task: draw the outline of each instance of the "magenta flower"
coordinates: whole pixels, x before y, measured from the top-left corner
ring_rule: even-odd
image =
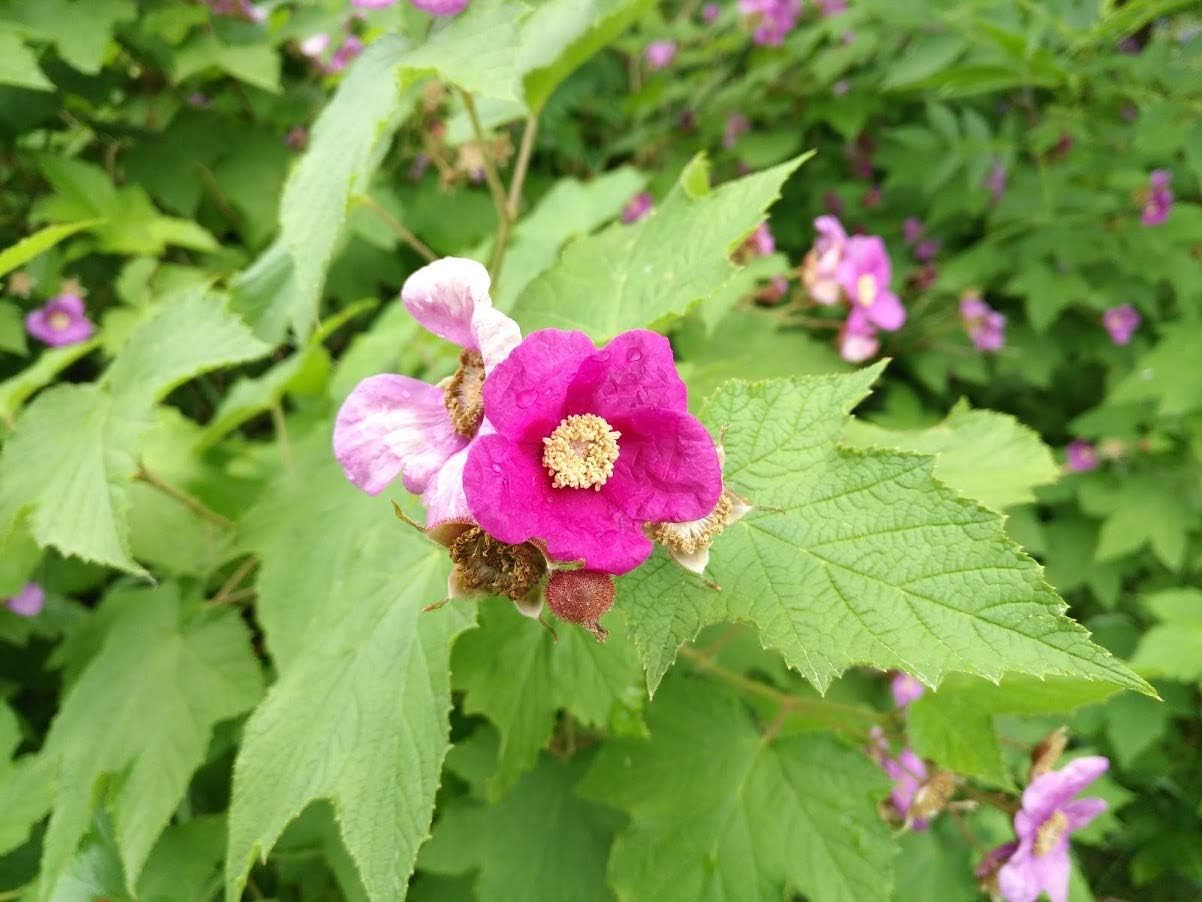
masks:
[[[891,691],[896,707],[904,708],[922,696],[925,692],[925,686],[913,676],[903,672],[897,672],[891,680]]]
[[[671,40],[658,40],[651,43],[645,48],[644,55],[650,69],[654,71],[663,69],[670,65],[676,56],[677,48],[675,41]]]
[[[1067,902],[1070,871],[1069,838],[1072,832],[1086,826],[1107,809],[1106,802],[1098,798],[1073,799],[1077,794],[1100,777],[1110,767],[1106,757],[1092,756],[1077,759],[1058,771],[1049,772],[1034,779],[1023,792],[1021,809],[1015,816],[1014,825],[1019,845],[998,873],[998,886],[1006,902],[1035,902],[1043,891],[1052,902]]]
[[[45,601],[45,592],[41,586],[30,581],[16,594],[6,599],[4,603],[7,608],[15,614],[24,617],[35,617],[42,611]]]
[[[1095,470],[1098,466],[1099,460],[1097,451],[1093,444],[1083,439],[1076,439],[1066,447],[1066,458],[1068,469],[1072,472],[1087,472]]]
[[[985,177],[983,185],[989,193],[994,204],[999,203],[1005,193],[1007,182],[1007,170],[1001,163],[996,163]]]
[[[583,561],[584,568],[618,574],[634,569],[650,555],[653,546],[642,529],[647,522],[684,522],[703,518],[714,510],[722,491],[721,468],[714,442],[699,421],[687,412],[687,391],[677,372],[667,338],[642,329],[623,333],[599,351],[584,333],[547,329],[530,334],[491,375],[484,386],[484,413],[497,432],[480,438],[470,449],[463,478],[469,509],[479,526],[502,543],[517,544],[536,538],[545,541],[550,559]]]
[[[1129,343],[1134,333],[1142,321],[1140,314],[1129,303],[1105,311],[1102,318],[1103,324],[1115,345],[1125,345]]]
[[[802,265],[802,278],[804,286],[813,300],[822,305],[835,305],[841,300],[841,288],[836,278],[848,238],[840,221],[834,215],[824,215],[813,220],[818,236],[811,250],[807,254]]]
[[[398,0],[352,0],[352,6],[361,9],[378,9],[390,7],[395,4]]]
[[[725,124],[723,138],[723,146],[728,149],[732,149],[736,144],[739,138],[750,130],[750,123],[747,117],[738,111],[729,115]]]
[[[1173,194],[1169,186],[1172,173],[1166,169],[1156,169],[1150,175],[1148,189],[1146,193],[1141,222],[1146,226],[1155,226],[1165,222],[1171,210],[1173,199]]]
[[[852,309],[848,319],[848,327],[851,332],[864,333],[864,322],[887,331],[897,330],[904,324],[906,315],[900,299],[890,291],[891,263],[883,241],[877,236],[853,236],[847,240],[835,277],[849,299]]]
[[[520,342],[519,326],[491,305],[488,272],[477,262],[461,258],[443,258],[413,273],[403,286],[401,298],[407,310],[429,331],[463,348],[458,369],[450,380],[435,386],[404,375],[382,374],[366,378],[355,387],[338,411],[333,438],[334,453],[350,482],[374,496],[400,475],[408,491],[422,494],[430,524],[465,517],[469,513],[461,481],[468,450],[492,428],[483,415],[483,380]]]
[[[917,261],[922,262],[927,262],[934,258],[941,246],[941,242],[936,239],[929,239],[918,242],[914,250],[914,256]]]
[[[265,18],[265,13],[257,8],[248,0],[207,0],[207,4],[215,15],[239,18],[253,22],[262,22]]]
[[[1006,316],[992,308],[974,290],[964,293],[960,301],[960,315],[966,331],[976,349],[985,352],[994,352],[999,350],[1005,345],[1005,332]]]
[[[652,210],[654,202],[650,192],[641,192],[629,200],[622,210],[621,221],[627,224],[631,224],[640,220]]]
[[[26,331],[32,336],[51,346],[62,346],[79,343],[91,337],[95,328],[86,315],[84,301],[79,295],[71,293],[63,293],[51,299],[41,307],[27,314],[25,321]]]
[[[754,27],[753,41],[762,46],[778,46],[782,44],[790,31],[795,27],[801,12],[801,0],[738,0],[738,10],[746,16]]]
[[[468,6],[470,0],[411,0],[414,7],[431,15],[439,17],[448,17],[458,15]]]
[[[721,11],[719,4],[712,2],[705,4],[701,12],[702,21],[706,24],[711,24],[719,18]]]
[[[910,748],[903,748],[895,758],[890,756],[887,742],[880,728],[875,726],[871,732],[870,756],[877,762],[893,782],[890,798],[891,804],[902,820],[909,821],[912,806],[928,775],[925,763]],[[927,825],[926,819],[914,819],[909,825],[915,830],[924,830]]]

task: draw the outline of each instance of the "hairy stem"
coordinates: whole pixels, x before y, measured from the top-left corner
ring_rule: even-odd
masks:
[[[429,263],[438,259],[437,254],[433,251],[402,224],[393,217],[373,198],[368,195],[361,195],[361,202],[366,206],[406,244]]]
[[[135,473],[134,478],[146,483],[183,505],[194,513],[201,517],[226,528],[234,528],[235,522],[205,506],[202,502],[167,483],[151,472],[142,464]]]

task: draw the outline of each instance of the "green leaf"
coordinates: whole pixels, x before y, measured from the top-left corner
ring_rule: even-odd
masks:
[[[636,652],[610,620],[611,636],[604,646],[582,630],[565,623],[558,629],[558,642],[543,626],[519,614],[509,603],[485,602],[480,609],[480,628],[466,634],[456,642],[452,662],[454,688],[465,691],[464,711],[486,715],[502,736],[496,769],[488,782],[489,796],[496,799],[533,765],[551,737],[556,711],[563,707],[587,725],[604,729],[609,725],[610,713],[620,703],[627,689],[640,683],[639,662]]]
[[[0,84],[41,91],[54,91],[56,86],[45,77],[38,65],[36,56],[16,35],[8,31],[0,30]]]
[[[1149,596],[1143,604],[1159,621],[1142,636],[1130,663],[1133,669],[1147,678],[1163,678],[1187,682],[1202,681],[1202,589],[1184,588],[1161,591]]]
[[[707,404],[702,418],[714,433],[726,426],[727,484],[756,508],[714,542],[709,575],[723,590],[718,593],[687,577],[661,554],[619,581],[618,600],[654,688],[675,657],[677,647],[708,623],[741,619],[755,624],[765,645],[781,651],[787,662],[821,689],[853,663],[908,671],[933,686],[948,672],[960,671],[995,678],[1009,672],[1073,676],[1148,691],[1147,685],[1088,639],[1088,632],[1064,616],[1065,605],[1043,580],[1038,566],[1004,535],[1000,516],[958,495],[932,477],[932,458],[912,453],[841,449],[837,444],[849,410],[864,397],[881,366],[848,375],[748,383],[729,382]]]
[[[632,820],[615,842],[609,865],[609,880],[620,899],[692,900],[715,899],[778,900],[794,893],[821,900],[878,900],[888,897],[892,883],[894,846],[875,805],[888,792],[888,782],[860,749],[846,747],[825,736],[792,737],[768,742],[739,701],[710,682],[677,678],[668,683],[649,710],[650,741],[615,741],[604,745],[580,790],[586,797],[623,809]]]
[[[471,93],[500,100],[518,100],[519,27],[530,10],[525,4],[511,0],[477,0],[445,27],[434,32],[405,58],[402,81],[408,83],[425,74],[437,74],[443,79]]]
[[[956,675],[947,679],[936,692],[928,692],[907,708],[908,736],[915,751],[921,756],[933,759],[942,767],[963,775],[975,777],[1012,789],[1014,783],[1005,765],[994,722],[996,715],[1066,713],[1084,705],[1102,701],[1118,691],[1114,685],[1060,677],[1040,679],[1019,675],[1007,676],[1000,685],[979,678]]]
[[[1136,401],[1156,401],[1159,415],[1167,417],[1178,416],[1202,408],[1202,371],[1197,364],[1197,350],[1202,344],[1202,322],[1171,323],[1165,327],[1160,341],[1153,349],[1143,355],[1130,374],[1119,383],[1110,394],[1108,400],[1113,403]]]
[[[79,71],[92,75],[99,73],[117,23],[132,20],[137,16],[137,8],[133,0],[8,0],[0,14],[0,19],[6,20],[32,38],[53,42],[64,60]]]
[[[948,68],[970,45],[962,35],[951,33],[920,34],[908,44],[903,54],[891,64],[882,86],[886,90],[906,89],[936,73]]]
[[[378,900],[400,899],[431,821],[442,762],[448,746],[447,715],[451,705],[448,661],[453,637],[473,623],[473,609],[460,601],[424,615],[420,608],[446,594],[447,554],[396,520],[384,501],[366,496],[348,483],[329,451],[329,433],[320,432],[297,444],[295,468],[282,476],[246,520],[246,544],[261,557],[256,611],[281,676],[247,724],[235,767],[226,876],[227,898],[236,899],[254,858],[271,850],[287,825],[312,801],[326,799],[333,804],[344,845],[356,865],[369,898]],[[297,557],[296,548],[319,548],[322,554]]]
[[[613,838],[622,817],[606,807],[578,798],[573,792],[589,761],[583,754],[565,762],[543,755],[535,769],[523,777],[495,806],[487,807],[462,798],[443,811],[429,843],[423,848],[418,862],[423,872],[457,874],[479,869],[474,897],[483,902],[507,902],[518,899],[528,902],[605,902],[613,898],[606,885],[605,865]]]
[[[658,209],[635,225],[617,223],[597,234],[569,244],[557,264],[530,283],[517,302],[512,315],[529,331],[545,327],[580,329],[599,342],[628,329],[655,324],[684,313],[691,304],[711,296],[736,270],[728,258],[735,245],[755,228],[789,176],[806,160],[806,155],[767,170],[728,183],[699,195],[686,189],[685,180],[694,169],[687,166],[680,183]]]
[[[51,382],[57,374],[77,360],[94,350],[99,344],[98,338],[88,341],[43,351],[34,363],[16,375],[0,383],[0,417],[11,425],[21,406],[28,397]]]
[[[25,356],[28,352],[28,347],[22,311],[16,304],[6,301],[0,301],[0,351]]]
[[[197,32],[182,46],[176,50],[173,58],[172,73],[174,81],[179,83],[198,73],[211,68],[219,70],[249,85],[274,93],[280,90],[280,59],[274,48],[264,43],[242,44],[225,44],[211,30],[202,30]]]
[[[260,667],[250,648],[250,636],[236,611],[181,602],[178,586],[168,584],[152,590],[125,590],[109,594],[104,604],[120,608],[102,648],[66,696],[40,753],[56,771],[54,806],[44,842],[41,870],[43,898],[69,864],[91,818],[95,798],[99,797],[112,817],[127,885],[134,886],[152,847],[186,791],[191,775],[202,764],[214,724],[250,709],[263,691]]]
[[[934,454],[934,475],[961,493],[997,510],[1035,501],[1034,487],[1055,482],[1060,473],[1050,450],[1035,431],[1021,424],[1012,416],[991,411],[972,409],[962,400],[939,425],[919,430],[891,430],[857,419],[851,420],[843,437],[845,444],[857,448],[888,448]]]
[[[0,253],[0,275],[3,275],[23,265],[78,231],[98,225],[103,220],[92,219],[79,222],[50,226],[24,238]]]
[[[1195,525],[1196,515],[1192,497],[1182,491],[1175,474],[1169,471],[1130,474],[1122,480],[1089,480],[1079,491],[1080,504],[1085,513],[1104,518],[1099,531],[1095,559],[1102,562],[1117,559],[1137,551],[1146,545],[1150,546],[1162,563],[1171,570],[1180,570],[1186,562],[1189,532]]]

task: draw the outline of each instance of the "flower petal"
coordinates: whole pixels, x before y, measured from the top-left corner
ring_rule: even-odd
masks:
[[[1022,795],[1022,811],[1028,813],[1036,824],[1042,823],[1054,811],[1067,805],[1075,795],[1100,777],[1109,767],[1109,760],[1102,756],[1089,756],[1073,760],[1062,768],[1042,775],[1033,780]]]
[[[415,272],[406,280],[401,293],[402,302],[414,318],[432,333],[463,347],[474,347],[473,318],[478,308],[493,305],[489,296],[490,279],[487,270],[478,262],[466,258],[448,257],[433,262]]]
[[[1060,809],[1068,818],[1070,831],[1074,831],[1085,827],[1108,809],[1108,803],[1102,799],[1093,797],[1072,801]]]
[[[1031,860],[1031,868],[1040,889],[1047,894],[1050,902],[1067,902],[1071,867],[1068,847],[1067,836],[1062,842],[1044,855],[1034,855]]]
[[[611,425],[620,432],[619,453],[613,474],[600,492],[635,522],[684,522],[702,518],[713,512],[722,490],[721,468],[713,439],[699,421],[690,414],[666,409],[636,410],[625,415],[611,411]]]
[[[426,510],[426,524],[428,528],[450,521],[462,521],[471,517],[463,487],[463,473],[470,447],[465,447],[452,455],[430,480],[422,494],[422,500]]]
[[[486,375],[500,363],[505,360],[521,341],[521,333],[518,324],[503,313],[490,305],[477,307],[471,323],[472,337],[471,347],[479,350],[484,361]]]
[[[76,317],[83,316],[85,308],[84,302],[81,296],[71,293],[64,293],[54,298],[48,303],[48,307],[66,312]]]
[[[538,537],[546,542],[548,556],[556,560],[583,560],[585,568],[619,574],[635,568],[649,556],[653,547],[639,526],[616,507],[606,492],[583,489],[555,489],[541,463],[541,443],[517,443],[501,435],[483,436],[473,442],[464,472],[464,487],[472,516],[486,532],[504,543],[517,544]]]
[[[1024,841],[1005,864],[998,871],[998,888],[1006,902],[1036,902],[1042,889],[1041,876],[1034,863],[1034,857],[1029,844]]]
[[[565,399],[572,381],[582,362],[596,351],[589,338],[582,332],[545,329],[528,335],[489,376],[484,385],[485,414],[499,433],[517,441],[537,442],[551,433],[565,416]]]
[[[646,330],[632,330],[617,336],[602,350],[593,354],[580,365],[576,378],[568,392],[567,413],[594,413],[614,424],[614,417],[634,410],[660,408],[681,411],[687,410],[687,390],[678,373],[669,341],[659,334]]]
[[[883,291],[877,297],[874,303],[866,309],[868,317],[876,326],[888,331],[894,331],[898,329],[904,324],[906,317],[906,311],[900,300],[892,292]]]
[[[415,493],[424,491],[430,481],[454,453],[466,445],[466,440],[455,432],[445,407],[443,390],[404,375],[381,374],[364,380],[357,385],[340,408],[335,425],[333,439],[334,453],[350,481],[369,494],[377,494],[399,475],[404,475],[406,489]]]

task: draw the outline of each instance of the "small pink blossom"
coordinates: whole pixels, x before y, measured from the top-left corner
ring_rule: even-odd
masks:
[[[849,363],[862,363],[875,357],[880,349],[880,343],[877,336],[878,330],[870,324],[858,322],[853,325],[849,318],[840,333],[838,339],[838,348],[840,356]]]
[[[26,316],[25,323],[28,334],[50,346],[62,346],[79,343],[91,337],[95,329],[94,325],[86,315],[84,301],[78,294],[65,293],[59,295]]]
[[[377,494],[400,475],[408,491],[422,494],[430,523],[467,516],[467,503],[463,493],[462,474],[469,449],[493,427],[483,418],[482,385],[487,375],[519,344],[520,331],[516,323],[493,307],[489,292],[490,281],[486,269],[474,260],[445,257],[418,270],[404,284],[400,298],[408,311],[430,332],[463,348],[459,370],[448,384],[434,386],[404,375],[380,374],[361,381],[342,404],[336,419],[333,440],[334,453],[349,480],[368,494]]]
[[[265,18],[265,13],[248,0],[207,0],[207,4],[211,10],[216,15],[243,19],[250,22],[262,22]]]
[[[925,686],[917,679],[911,675],[903,672],[898,672],[892,677],[890,685],[891,691],[895,704],[898,708],[904,708],[921,697],[925,692]]]
[[[398,0],[352,0],[352,6],[361,9],[378,9],[390,7],[395,4]]]
[[[925,226],[923,222],[916,217],[911,216],[906,218],[903,222],[902,227],[904,239],[907,245],[914,245],[922,238],[925,232]]]
[[[823,17],[830,17],[839,14],[847,10],[848,5],[847,0],[816,0],[816,5]]]
[[[308,37],[299,42],[298,46],[301,53],[305,56],[311,59],[319,59],[327,49],[330,43],[330,38],[329,34],[323,32],[319,32]]]
[[[960,318],[976,350],[987,352],[999,351],[1005,345],[1005,330],[1006,320],[1005,316],[991,307],[974,290],[964,293],[960,301]]]
[[[1105,310],[1102,319],[1103,324],[1115,345],[1127,345],[1143,320],[1138,312],[1130,303]]]
[[[886,331],[895,331],[905,323],[906,313],[901,301],[890,289],[892,274],[891,263],[883,241],[877,236],[853,236],[847,240],[835,277],[852,306],[848,319],[848,330],[854,333],[864,334],[866,323]]]
[[[631,224],[642,219],[653,209],[654,200],[649,192],[641,192],[629,200],[623,208],[621,215],[621,222]]]
[[[999,203],[1005,193],[1007,182],[1007,170],[1001,163],[996,163],[990,170],[984,180],[983,185],[989,193],[994,204]]]
[[[448,17],[458,15],[469,5],[470,0],[411,0],[413,6],[418,9],[436,17]]]
[[[747,17],[754,28],[753,39],[756,44],[763,46],[780,46],[796,25],[801,12],[801,0],[738,0],[738,10]]]
[[[762,222],[743,243],[742,250],[747,256],[768,256],[775,252],[775,239],[767,222]]]
[[[750,130],[750,123],[747,117],[738,111],[729,115],[725,124],[723,138],[723,146],[728,149],[732,149],[741,137]]]
[[[841,289],[836,277],[848,238],[840,221],[834,215],[823,215],[813,221],[819,236],[802,263],[802,282],[812,299],[822,305],[833,305],[838,303],[842,296]]]
[[[1145,198],[1141,221],[1146,226],[1153,226],[1163,224],[1167,219],[1172,207],[1174,196],[1169,184],[1171,177],[1171,172],[1166,169],[1157,169],[1152,172],[1149,178],[1149,185]]]
[[[912,807],[917,796],[928,776],[928,771],[924,762],[910,748],[903,748],[896,757],[890,756],[887,742],[880,728],[875,726],[871,732],[870,754],[893,782],[890,798],[891,804],[901,819],[909,821]],[[922,819],[914,819],[909,825],[915,830],[925,830],[928,821]]]
[[[4,600],[5,606],[13,613],[23,617],[35,617],[42,611],[45,601],[45,591],[38,583],[29,582],[16,594]]]
[[[1018,840],[1017,847],[997,872],[998,888],[1006,902],[1035,902],[1045,892],[1052,902],[1067,902],[1070,873],[1069,843],[1071,833],[1088,825],[1108,807],[1101,798],[1075,799],[1076,795],[1098,779],[1109,767],[1109,760],[1100,756],[1078,758],[1061,769],[1035,777],[1023,792],[1021,808],[1014,818],[1014,827]]]
[[[651,43],[645,48],[644,55],[650,69],[654,71],[664,69],[672,63],[677,53],[677,46],[674,40],[658,40]]]
[[[585,568],[621,575],[646,561],[653,547],[643,528],[647,522],[678,523],[701,519],[713,512],[723,488],[720,463],[714,442],[699,421],[688,412],[686,387],[678,375],[667,338],[641,329],[620,334],[599,351],[584,333],[546,329],[531,334],[494,370],[484,385],[484,414],[497,432],[480,438],[469,450],[463,480],[469,508],[479,526],[500,542],[515,544],[541,538],[551,559],[582,562]]]
[[[364,45],[361,39],[352,34],[346,36],[342,43],[332,56],[327,67],[327,72],[334,73],[342,71],[363,52]]]
[[[701,13],[701,17],[704,24],[712,24],[718,19],[721,14],[721,9],[718,3],[712,2],[704,4]]]
[[[1066,458],[1068,469],[1072,472],[1087,472],[1095,470],[1099,464],[1099,457],[1095,445],[1083,439],[1076,439],[1066,447]]]

